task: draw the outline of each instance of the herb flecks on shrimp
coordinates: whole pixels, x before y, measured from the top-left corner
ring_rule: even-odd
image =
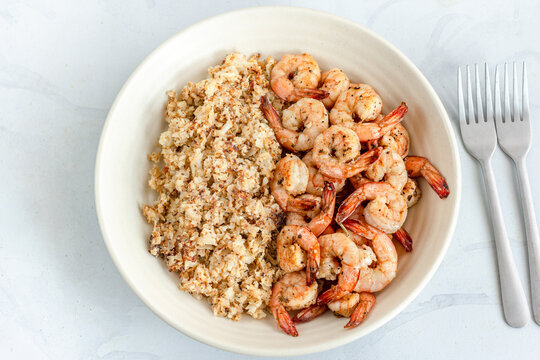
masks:
[[[350,82],[346,74],[342,70],[334,68],[330,70],[323,72],[321,76],[321,84],[319,89],[327,92],[328,96],[321,100],[327,108],[331,109],[334,105],[338,97],[345,91],[349,88]]]
[[[310,286],[305,283],[306,276],[303,271],[297,271],[285,275],[274,284],[269,303],[269,307],[275,319],[278,326],[287,334],[293,336],[298,336],[298,332],[287,310],[297,310],[305,308],[313,304],[316,300],[318,283],[314,281]]]
[[[274,174],[270,187],[273,197],[284,212],[288,211],[304,213],[314,208],[316,204],[315,200],[301,198],[297,196],[305,193],[309,176],[309,172],[307,167],[302,160],[294,155],[290,154],[280,160],[277,165]]]
[[[317,100],[308,98],[303,98],[283,111],[283,114],[281,119],[266,96],[261,97],[261,110],[274,131],[276,138],[281,145],[287,149],[293,151],[307,151],[312,149],[315,138],[321,133],[328,128],[329,124],[328,119],[328,114],[323,103]]]
[[[274,66],[271,72],[271,87],[275,94],[282,99],[288,101],[297,101],[306,97],[318,99],[323,99],[329,95],[326,91],[317,89],[321,76],[320,68],[312,56],[307,54],[297,55],[293,55],[287,54],[282,57]]]
[[[380,182],[367,182],[362,185],[351,194],[339,207],[336,217],[336,223],[342,223],[365,201],[370,201],[365,205],[363,213],[367,223],[387,233],[393,233],[400,228],[403,224],[407,215],[407,205],[400,193],[388,183]]]
[[[359,275],[354,291],[359,292],[376,292],[380,291],[390,283],[395,278],[397,270],[398,258],[395,247],[390,237],[384,232],[370,225],[366,222],[361,220],[349,219],[343,223],[348,229],[361,235],[371,240],[371,246],[377,258],[375,267],[365,267],[361,269]]]
[[[320,247],[316,236],[306,226],[286,225],[281,231],[277,239],[277,259],[280,266],[284,271],[289,272],[297,271],[306,268],[306,282],[309,286],[315,279],[320,262]],[[303,262],[302,250],[307,252],[305,264]],[[300,256],[298,253],[300,250]]]
[[[336,179],[343,179],[352,177],[367,169],[368,166],[379,158],[380,149],[376,148],[361,154],[361,147],[360,142],[354,131],[343,126],[335,125],[329,128],[319,135],[315,141],[313,149],[313,160],[318,167],[321,174]]]

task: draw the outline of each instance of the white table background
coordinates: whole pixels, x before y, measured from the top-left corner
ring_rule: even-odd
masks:
[[[487,61],[494,63],[527,60],[529,72],[534,137],[536,141],[528,160],[537,210],[540,214],[540,163],[540,3],[529,1],[467,1],[463,0],[413,1],[152,1],[47,1],[0,1],[0,161],[2,172],[0,187],[0,359],[70,359],[247,358],[200,344],[171,328],[147,309],[122,280],[104,246],[95,214],[93,186],[94,164],[98,140],[107,112],[121,86],[133,70],[155,47],[183,28],[212,15],[239,8],[267,4],[281,4],[311,7],[335,13],[364,25],[383,36],[408,55],[432,83],[452,118],[456,118],[456,65]],[[498,359],[511,358],[531,359],[540,357],[540,327],[531,321],[524,329],[512,329],[503,321],[493,245],[479,170],[472,158],[464,151],[458,135],[463,169],[463,194],[458,225],[447,256],[428,286],[400,315],[375,332],[347,346],[306,358],[365,359],[456,358]],[[520,275],[528,294],[526,249],[512,166],[501,151],[496,151],[494,164],[509,236]]]

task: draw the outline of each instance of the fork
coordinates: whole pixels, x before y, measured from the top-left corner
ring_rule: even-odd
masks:
[[[501,100],[499,82],[499,69],[497,65],[495,76],[495,120],[497,131],[498,142],[503,151],[512,159],[517,170],[517,175],[521,197],[528,249],[530,279],[533,315],[536,322],[540,325],[540,241],[539,236],[526,166],[526,157],[531,145],[531,131],[529,119],[529,102],[527,84],[526,66],[523,62],[522,95],[522,108],[520,117],[520,101],[518,91],[516,64],[513,62],[513,117],[510,111],[510,97],[508,75],[508,65],[505,63],[504,74],[504,117],[501,105]]]
[[[475,64],[476,90],[476,115],[474,106],[469,65],[467,69],[467,96],[468,118],[465,111],[462,84],[461,68],[458,68],[458,103],[460,128],[464,144],[468,152],[479,161],[482,170],[487,193],[497,257],[503,310],[506,321],[511,327],[522,327],[528,322],[529,312],[524,292],[518,274],[512,254],[503,219],[496,185],[491,164],[491,159],[497,143],[496,131],[493,116],[493,106],[491,94],[488,67],[486,63],[485,68],[485,78],[486,118],[484,114],[480,86],[478,66]]]

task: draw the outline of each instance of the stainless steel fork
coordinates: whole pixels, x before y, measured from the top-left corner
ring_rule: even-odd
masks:
[[[503,310],[506,321],[511,327],[522,327],[528,322],[529,314],[526,298],[519,278],[507,236],[500,206],[498,194],[491,164],[491,158],[497,143],[496,133],[493,115],[493,106],[491,94],[488,68],[486,63],[485,68],[485,76],[486,118],[483,111],[478,66],[475,66],[476,88],[476,116],[474,105],[469,66],[467,66],[467,98],[468,116],[467,116],[463,97],[461,68],[458,68],[458,102],[460,127],[464,144],[469,153],[479,161],[482,169],[487,193],[498,263]]]
[[[522,204],[528,249],[530,281],[533,314],[536,322],[540,325],[540,241],[526,166],[526,157],[531,145],[531,131],[529,119],[529,102],[527,84],[526,66],[523,62],[522,99],[522,108],[520,117],[520,99],[518,91],[518,76],[515,62],[513,68],[513,116],[511,115],[508,73],[508,65],[505,63],[504,82],[504,117],[502,112],[499,79],[499,67],[496,68],[495,81],[495,114],[498,142],[503,151],[514,161],[517,172]]]

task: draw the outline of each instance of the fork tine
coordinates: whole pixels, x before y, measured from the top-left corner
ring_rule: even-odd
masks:
[[[467,93],[468,113],[468,120],[469,118],[468,124],[472,124],[476,122],[474,108],[472,90],[470,72],[470,68],[467,64]]]
[[[485,104],[486,108],[486,121],[493,121],[493,104],[491,90],[490,79],[488,65],[489,64],[485,63],[485,88],[486,100]]]
[[[475,70],[476,92],[476,99],[477,111],[476,113],[477,117],[477,121],[480,123],[485,122],[483,109],[482,102],[482,98],[481,94],[480,83],[478,66],[479,65],[475,64]]]
[[[499,67],[498,65],[496,66],[495,77],[495,121],[497,125],[503,124],[502,112],[501,103],[500,87],[499,76]]]
[[[523,72],[522,93],[522,121],[527,122],[529,121],[529,102],[528,87],[527,78],[526,65],[524,61],[523,64]]]
[[[512,120],[510,110],[510,101],[508,73],[508,65],[509,64],[505,63],[504,78],[504,117],[503,121],[504,123],[511,122]]]
[[[462,86],[462,78],[461,69],[462,68],[458,67],[458,109],[459,119],[460,125],[464,125],[467,124],[466,118],[465,109]]]
[[[517,80],[518,75],[517,74],[516,64],[517,63],[513,62],[513,121],[519,121],[520,119],[519,102],[519,98]]]

